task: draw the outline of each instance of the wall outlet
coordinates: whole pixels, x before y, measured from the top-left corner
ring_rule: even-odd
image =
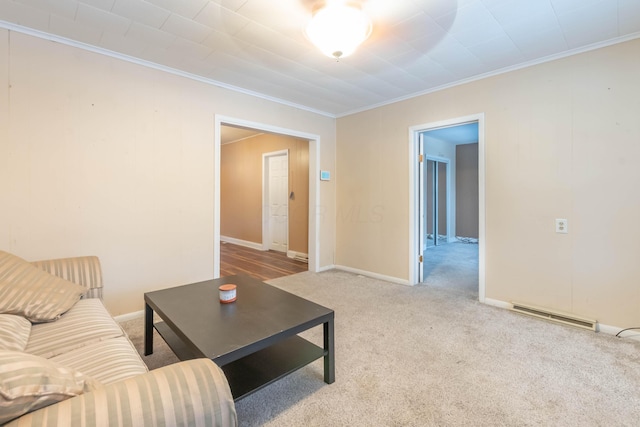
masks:
[[[568,234],[568,220],[566,219],[556,219],[555,222],[555,229],[556,233]]]

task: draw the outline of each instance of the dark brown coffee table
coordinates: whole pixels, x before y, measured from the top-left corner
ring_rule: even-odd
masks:
[[[225,372],[235,401],[320,358],[324,357],[324,381],[330,385],[335,379],[334,332],[334,314],[332,310],[247,276],[238,275],[145,293],[145,356],[153,353],[153,328],[157,330],[180,360],[203,357],[211,359]],[[323,324],[324,340],[322,348],[304,339],[296,334]],[[220,304],[218,286],[229,283],[237,284],[237,301],[227,304]],[[154,324],[154,311],[163,321]]]

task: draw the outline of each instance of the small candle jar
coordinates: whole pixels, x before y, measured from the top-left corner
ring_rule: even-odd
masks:
[[[220,303],[231,303],[236,301],[236,284],[226,284],[219,287],[219,295]]]

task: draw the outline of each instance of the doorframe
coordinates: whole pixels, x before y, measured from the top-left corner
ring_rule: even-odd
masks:
[[[319,182],[320,170],[320,135],[308,133],[267,124],[215,114],[214,119],[214,176],[213,243],[213,278],[220,278],[220,180],[221,130],[222,125],[238,126],[305,139],[309,141],[309,204],[308,227],[309,231],[308,240],[308,270],[312,272],[319,272],[320,237],[319,222],[321,211]]]
[[[485,188],[486,183],[485,154],[485,113],[476,114],[417,125],[409,127],[409,195],[409,284],[414,285],[418,283],[419,271],[420,267],[418,246],[419,238],[419,213],[417,203],[419,199],[418,190],[418,185],[420,133],[438,128],[451,127],[478,121],[478,141],[479,207],[479,263],[478,267],[479,279],[479,301],[484,303],[486,296],[486,211]]]
[[[262,154],[262,250],[269,250],[270,224],[269,197],[269,186],[268,184],[269,180],[268,171],[269,173],[268,162],[270,157],[287,156],[287,162],[289,159],[289,150],[287,149],[276,151]],[[289,247],[289,212],[287,212],[287,252]]]

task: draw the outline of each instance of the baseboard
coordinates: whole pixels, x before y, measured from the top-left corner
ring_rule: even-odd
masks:
[[[140,310],[140,311],[133,312],[120,315],[116,316],[114,316],[114,319],[119,323],[144,317],[144,310]]]
[[[598,328],[597,331],[609,335],[615,335],[620,332],[623,328],[619,328],[608,325],[606,325],[598,324]],[[633,331],[629,331],[630,334],[633,334]],[[640,330],[635,332],[640,333]]]
[[[609,335],[616,335],[625,328],[616,327],[608,325],[604,325],[599,323],[597,331]],[[620,336],[621,339],[630,339],[640,341],[640,329],[633,329],[635,330],[624,331]]]
[[[336,269],[336,266],[334,265],[326,265],[328,266],[324,266],[317,269],[318,274],[319,273],[331,270]]]
[[[262,251],[264,250],[262,244],[263,243],[259,243],[247,241],[226,236],[220,236],[220,241],[250,248]]]
[[[335,265],[334,268],[338,270],[344,271],[368,277],[385,281],[398,284],[410,286],[410,282],[408,280],[390,276],[383,275],[367,271],[339,265]]]
[[[399,284],[408,285],[408,281],[388,276],[381,275],[349,267],[329,265],[322,267],[317,271],[320,272],[336,269],[377,279]],[[119,323],[144,317],[144,310],[137,311],[116,316],[113,318]],[[620,332],[623,328],[602,324],[599,323],[597,331],[601,333],[614,336]],[[504,309],[510,309],[514,306],[507,302],[489,298],[485,298],[485,304],[491,306]],[[640,330],[631,330],[624,334],[619,338],[624,339],[631,339],[636,341],[640,341]]]
[[[504,301],[492,299],[490,298],[485,298],[484,303],[487,305],[505,309],[509,309],[513,308],[513,304]]]
[[[288,249],[287,253],[287,257],[290,258],[300,261],[309,263],[308,262],[308,254],[294,251]]]
[[[619,332],[625,328],[620,327],[608,325],[597,323],[597,327],[596,331],[608,335],[616,336]],[[504,301],[487,298],[486,297],[484,303],[488,305],[496,307],[510,310],[513,308],[513,304]],[[636,330],[630,330],[622,334],[620,338],[629,339],[640,341],[640,329]]]

